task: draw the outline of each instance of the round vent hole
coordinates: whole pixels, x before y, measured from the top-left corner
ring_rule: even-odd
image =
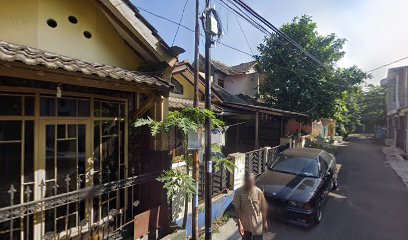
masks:
[[[88,39],[92,38],[92,34],[88,31],[84,31],[83,36],[84,34],[84,37]]]
[[[57,23],[54,19],[48,19],[47,21],[47,25],[52,28],[56,28],[58,24]]]
[[[74,16],[69,16],[68,18],[69,22],[73,24],[77,24],[78,23],[78,19]]]

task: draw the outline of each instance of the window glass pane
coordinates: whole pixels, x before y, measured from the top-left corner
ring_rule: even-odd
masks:
[[[76,138],[77,135],[76,131],[76,127],[78,126],[74,125],[68,125],[68,138]]]
[[[110,102],[101,102],[101,117],[118,117],[119,115],[119,105],[118,103]]]
[[[76,107],[77,100],[73,99],[58,99],[58,116],[77,116],[77,105]]]
[[[55,98],[43,97],[41,99],[41,111],[40,115],[43,116],[55,116],[55,110],[56,102],[55,104],[56,99]]]
[[[118,122],[116,121],[103,121],[102,124],[102,136],[106,136],[117,135],[118,133]]]
[[[66,125],[58,125],[57,128],[57,138],[60,139],[65,139],[66,137]]]
[[[102,140],[102,171],[104,172],[103,177],[103,181],[104,183],[110,181],[118,180],[118,164],[119,152],[118,137],[114,136],[115,137],[103,137]],[[107,170],[108,168],[110,171],[109,177],[108,179]]]
[[[99,172],[94,178],[95,184],[100,184],[100,173],[99,171],[101,170],[100,165],[101,167],[100,157],[100,153],[101,149],[100,144],[101,141],[100,140],[101,135],[100,134],[101,125],[101,121],[95,121],[94,134],[94,153],[93,151],[94,157],[94,170],[95,172]]]
[[[21,111],[22,101],[21,103],[22,97],[20,96],[0,95],[0,115],[21,115],[22,112]]]
[[[6,141],[21,140],[21,126],[22,122],[20,121],[0,121],[0,141]]]
[[[34,114],[35,107],[34,106],[34,97],[29,96],[25,96],[24,99],[24,103],[25,115],[28,116],[33,116]]]
[[[94,113],[95,117],[101,117],[102,115],[101,110],[102,112],[101,107],[101,102],[97,101],[95,101],[94,104]]]
[[[125,104],[120,104],[120,117],[125,117]]]
[[[65,179],[68,174],[71,179],[70,189],[68,190],[73,191],[77,189],[77,170],[76,172],[77,164],[77,143],[76,139],[74,140],[61,140],[57,141],[57,182],[59,186],[64,186],[60,188],[62,193],[67,191]]]
[[[21,143],[0,143],[0,169],[6,170],[1,172],[0,177],[0,193],[1,191],[0,198],[0,208],[10,206],[10,198],[9,194],[4,194],[8,192],[12,183],[17,192],[15,193],[14,204],[18,204],[20,199],[19,197],[21,178],[20,179],[21,159]]]
[[[33,182],[34,180],[34,122],[32,121],[25,121],[25,130],[24,155],[24,182]]]
[[[55,145],[55,125],[47,125],[46,128],[46,179],[54,179],[55,177],[54,169],[55,165],[55,150],[56,152]]]
[[[90,115],[90,101],[88,100],[78,100],[78,116],[81,117],[89,117]]]
[[[78,125],[78,174],[83,175],[86,173],[86,155],[85,157],[86,151],[86,136],[85,125]],[[81,183],[81,187],[85,187],[84,186],[85,181],[84,181]],[[82,175],[82,180],[84,180],[86,180],[84,178]]]

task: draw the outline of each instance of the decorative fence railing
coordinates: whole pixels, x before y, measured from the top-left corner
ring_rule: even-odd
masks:
[[[222,168],[222,169],[218,171],[213,171],[216,169],[213,169],[212,188],[212,195],[214,196],[223,193],[229,186],[229,175],[230,173],[224,168]],[[199,177],[198,192],[199,200],[203,200],[204,199],[205,179],[205,174],[204,165],[200,165],[199,172]]]
[[[74,191],[70,191],[70,184],[76,184],[81,185],[82,181],[88,182],[92,176],[83,176],[73,180],[68,174],[65,180],[67,184],[66,188],[67,192],[60,194],[56,194],[39,200],[13,205],[16,190],[12,184],[9,191],[11,206],[0,209],[0,238],[13,240],[24,239],[28,240],[33,239],[120,239],[127,227],[133,227],[128,223],[132,223],[135,211],[141,201],[135,197],[135,187],[140,184],[154,181],[160,173],[152,173],[148,174],[129,177],[121,180],[108,182],[100,185],[87,187]],[[32,190],[28,187],[22,190],[27,199],[32,199]],[[55,184],[49,191],[57,193],[59,186]],[[40,191],[45,195],[45,184],[40,184]],[[110,179],[108,175],[106,179]]]
[[[268,147],[263,148],[245,153],[245,171],[254,173],[255,175],[259,175],[261,174],[266,170],[267,166],[272,165],[274,162],[284,150],[288,149],[290,147],[289,143],[284,145],[280,145],[272,148]]]

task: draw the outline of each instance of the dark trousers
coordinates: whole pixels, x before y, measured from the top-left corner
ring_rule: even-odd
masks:
[[[243,235],[242,240],[263,240],[263,235],[252,235],[252,233],[250,232],[244,232],[244,237]]]

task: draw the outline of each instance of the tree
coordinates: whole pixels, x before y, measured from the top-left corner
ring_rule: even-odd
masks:
[[[294,47],[280,36],[275,34],[265,38],[263,43],[258,48],[260,53],[256,58],[260,65],[266,76],[266,80],[265,84],[261,86],[261,98],[274,107],[286,110],[294,111],[308,114],[313,121],[322,118],[330,118],[339,117],[339,109],[346,99],[349,94],[369,76],[356,66],[345,68],[338,68],[336,63],[344,57],[343,47],[346,40],[338,37],[333,33],[326,36],[320,35],[317,31],[317,25],[312,20],[310,16],[304,16],[294,18],[292,22],[283,25],[280,30],[301,45],[307,51],[317,58],[322,62],[324,67],[320,67],[315,64],[302,52]]]
[[[371,85],[369,85],[364,89],[361,109],[362,113],[362,118],[361,122],[367,126],[376,127],[385,125],[386,113],[386,109],[385,90],[383,87]]]

